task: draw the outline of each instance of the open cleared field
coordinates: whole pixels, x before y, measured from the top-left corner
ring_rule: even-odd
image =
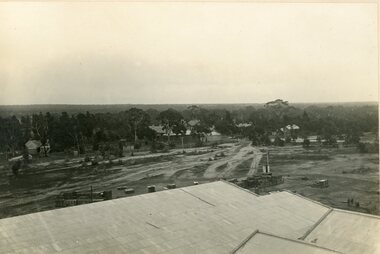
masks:
[[[156,185],[157,190],[163,190],[167,184],[175,183],[179,187],[191,185],[196,181],[200,183],[212,181],[224,177],[231,177],[235,175],[243,176],[247,173],[241,170],[235,174],[236,166],[245,160],[252,160],[253,154],[247,154],[254,149],[247,141],[237,144],[225,144],[215,148],[208,147],[195,149],[187,149],[184,154],[181,149],[173,150],[169,153],[145,154],[137,154],[133,157],[129,156],[114,160],[112,164],[106,163],[94,166],[90,165],[82,166],[83,158],[55,158],[53,154],[50,158],[44,158],[32,164],[30,169],[21,173],[17,178],[10,175],[10,171],[3,166],[1,170],[0,181],[0,217],[6,217],[55,208],[55,198],[59,193],[69,191],[87,191],[92,187],[95,192],[107,190],[113,190],[113,198],[126,196],[122,190],[116,188],[124,186],[135,189],[135,194],[147,193],[147,185]],[[229,164],[226,168],[220,167]]]
[[[94,192],[113,190],[113,198],[128,196],[123,191],[116,188],[123,186],[136,189],[133,195],[147,193],[147,185],[155,185],[158,191],[163,190],[167,184],[175,183],[179,187],[191,185],[196,181],[200,183],[213,181],[222,178],[241,178],[246,176],[251,168],[255,171],[260,171],[262,161],[262,148],[253,147],[246,140],[241,142],[221,145],[216,148],[207,147],[195,149],[186,149],[184,154],[180,148],[170,152],[154,154],[144,153],[137,154],[133,157],[128,156],[115,160],[111,164],[105,163],[95,166],[82,164],[83,158],[65,158],[53,155],[49,158],[44,158],[34,162],[28,171],[21,173],[19,177],[9,176],[9,171],[3,165],[0,169],[0,217],[5,217],[23,214],[55,208],[55,199],[58,194],[64,191],[88,191],[92,185]],[[329,205],[340,208],[370,213],[379,214],[378,154],[358,154],[355,148],[332,149],[312,149],[306,150],[299,146],[288,146],[286,147],[270,147],[270,156],[271,172],[282,175],[286,178],[283,184],[264,189],[263,192],[287,189]],[[324,189],[316,188],[311,186],[317,179],[329,179],[330,186]],[[348,206],[347,201],[349,197],[360,203],[360,207]]]
[[[299,146],[293,147],[282,147],[270,148],[270,157],[271,169],[274,174],[282,174],[285,178],[284,184],[267,188],[266,191],[272,191],[286,189],[294,191],[302,195],[334,207],[339,208],[375,214],[379,214],[379,158],[378,154],[361,154],[357,152],[356,148],[345,148],[339,149],[333,148],[329,149],[325,148],[321,149],[314,148],[306,150]],[[325,179],[329,181],[329,188],[318,188],[312,186],[315,181]],[[348,205],[347,200],[353,198],[354,205]],[[356,207],[356,202],[359,202],[359,207]]]

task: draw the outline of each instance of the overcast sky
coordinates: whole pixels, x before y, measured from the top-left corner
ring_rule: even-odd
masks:
[[[142,103],[146,104],[165,103],[247,103],[264,102],[279,98],[294,102],[378,101],[377,11],[375,4],[291,4],[247,3],[149,3],[115,2],[111,3],[69,2],[56,3],[0,2],[0,104],[41,104],[54,103],[93,104]]]

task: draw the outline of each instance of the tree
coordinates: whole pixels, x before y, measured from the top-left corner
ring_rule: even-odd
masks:
[[[274,140],[274,145],[277,146],[284,146],[285,144],[285,142],[278,136],[276,136]]]
[[[3,148],[9,152],[14,156],[15,156],[16,149],[24,146],[21,125],[17,118],[14,116],[11,117],[2,119],[1,121],[0,132],[1,137],[0,139],[2,145],[3,143]]]
[[[303,147],[305,148],[309,148],[310,146],[310,140],[306,138],[304,138],[303,143]]]
[[[62,112],[58,119],[57,120],[54,132],[54,140],[56,147],[58,150],[62,150],[76,146],[79,152],[79,145],[78,138],[76,137],[77,133],[73,133],[77,131],[76,127],[74,130],[74,119],[69,116],[67,112]]]
[[[29,115],[25,116],[22,116],[21,119],[21,129],[23,138],[23,142],[25,143],[31,138],[32,126],[31,120],[29,116]]]
[[[231,135],[236,132],[237,129],[235,124],[233,120],[229,111],[225,110],[224,110],[223,114],[219,120],[215,122],[215,129],[219,132],[226,135]]]
[[[166,133],[168,137],[168,143],[170,143],[170,135],[173,131],[173,128],[176,126],[181,124],[181,120],[183,119],[182,115],[177,111],[173,109],[170,109],[163,111],[159,114],[158,118]]]
[[[47,150],[46,148],[48,140],[49,127],[48,122],[45,116],[40,112],[37,116],[37,114],[32,115],[32,129],[34,134],[34,138],[40,140],[42,145],[44,148],[44,155],[47,156]]]
[[[206,140],[202,140],[203,137],[207,137],[207,135],[211,133],[211,129],[210,128],[207,124],[203,122],[199,122],[199,123],[194,126],[193,126],[191,134],[197,137],[200,143],[207,142],[207,138],[204,139]]]
[[[143,126],[147,127],[149,123],[149,115],[145,112],[143,110],[135,108],[131,108],[131,109],[127,111],[127,113],[128,123],[132,130],[133,130],[134,140],[133,147],[131,153],[132,157],[133,155],[133,151],[137,143],[138,137],[137,132],[138,134],[138,129],[143,127]]]
[[[182,148],[184,152],[184,137],[186,134],[187,129],[186,127],[186,123],[184,119],[182,119],[178,124],[173,127],[173,133],[177,134],[175,135],[180,135]]]

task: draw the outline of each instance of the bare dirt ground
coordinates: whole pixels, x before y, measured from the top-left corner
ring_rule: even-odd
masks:
[[[179,187],[193,185],[195,181],[202,183],[216,180],[226,176],[233,176],[236,166],[242,161],[251,160],[253,156],[246,153],[255,149],[248,142],[224,144],[216,148],[207,147],[194,149],[186,149],[184,154],[181,149],[172,150],[168,153],[149,154],[145,153],[124,157],[113,161],[112,165],[104,163],[96,166],[89,165],[82,167],[83,158],[57,159],[52,158],[33,163],[28,171],[22,173],[17,177],[9,175],[9,170],[0,169],[0,217],[7,217],[55,208],[55,198],[60,192],[77,191],[87,191],[92,187],[94,191],[113,190],[113,198],[126,196],[123,191],[116,188],[124,186],[135,189],[135,194],[146,193],[148,185],[155,185],[157,190],[163,190],[167,184],[175,183]],[[245,172],[236,173],[242,176],[247,173],[248,168]],[[229,167],[223,167],[227,163]]]
[[[329,148],[319,149],[315,148],[307,150],[299,146],[290,146],[288,147],[280,147],[270,148],[270,153],[271,171],[275,174],[283,175],[285,179],[283,184],[267,188],[266,191],[273,191],[287,189],[295,192],[333,207],[380,215],[379,206],[379,154],[361,154],[357,152],[356,148]],[[329,188],[319,188],[313,187],[313,183],[318,180],[327,179],[329,182]],[[353,198],[354,204],[350,206],[346,201]],[[355,206],[357,201],[360,207]]]
[[[95,192],[107,190],[113,190],[113,198],[128,196],[119,187],[135,188],[135,193],[130,195],[146,193],[148,185],[155,185],[158,191],[163,190],[167,184],[175,183],[178,187],[193,185],[195,181],[201,183],[213,181],[222,178],[237,178],[246,177],[249,171],[254,172],[260,171],[263,148],[252,147],[246,140],[238,143],[232,143],[221,145],[216,148],[209,147],[186,149],[184,154],[181,149],[172,150],[168,153],[152,154],[144,153],[137,154],[133,157],[127,156],[120,159],[114,160],[112,164],[105,163],[95,166],[83,166],[81,162],[84,158],[57,158],[53,156],[33,163],[30,169],[17,177],[9,176],[9,170],[0,165],[0,218],[47,210],[55,208],[55,198],[60,192],[75,191],[88,191],[91,185]],[[270,147],[270,157],[271,171],[275,174],[285,175],[285,183],[263,190],[270,191],[288,189],[331,206],[371,213],[379,213],[378,154],[359,154],[353,149],[323,149],[319,151],[315,149],[306,150],[298,146]],[[319,179],[328,179],[331,187],[324,189],[311,187],[312,183]],[[360,203],[360,207],[349,207],[346,202],[348,198],[353,198]]]

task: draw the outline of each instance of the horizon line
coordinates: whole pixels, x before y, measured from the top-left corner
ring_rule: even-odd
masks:
[[[54,106],[59,105],[63,106],[67,105],[74,106],[88,106],[107,105],[111,106],[112,105],[231,105],[238,104],[236,105],[250,104],[265,104],[268,102],[228,102],[222,103],[224,102],[212,103],[206,103],[202,102],[204,103],[40,103],[18,104],[0,104],[0,108],[2,106],[41,106],[50,105]],[[358,103],[378,103],[378,101],[344,101],[330,102],[332,101],[326,102],[292,102],[285,100],[282,101],[286,101],[290,104],[335,104]],[[277,99],[275,99],[271,101],[275,101]]]

